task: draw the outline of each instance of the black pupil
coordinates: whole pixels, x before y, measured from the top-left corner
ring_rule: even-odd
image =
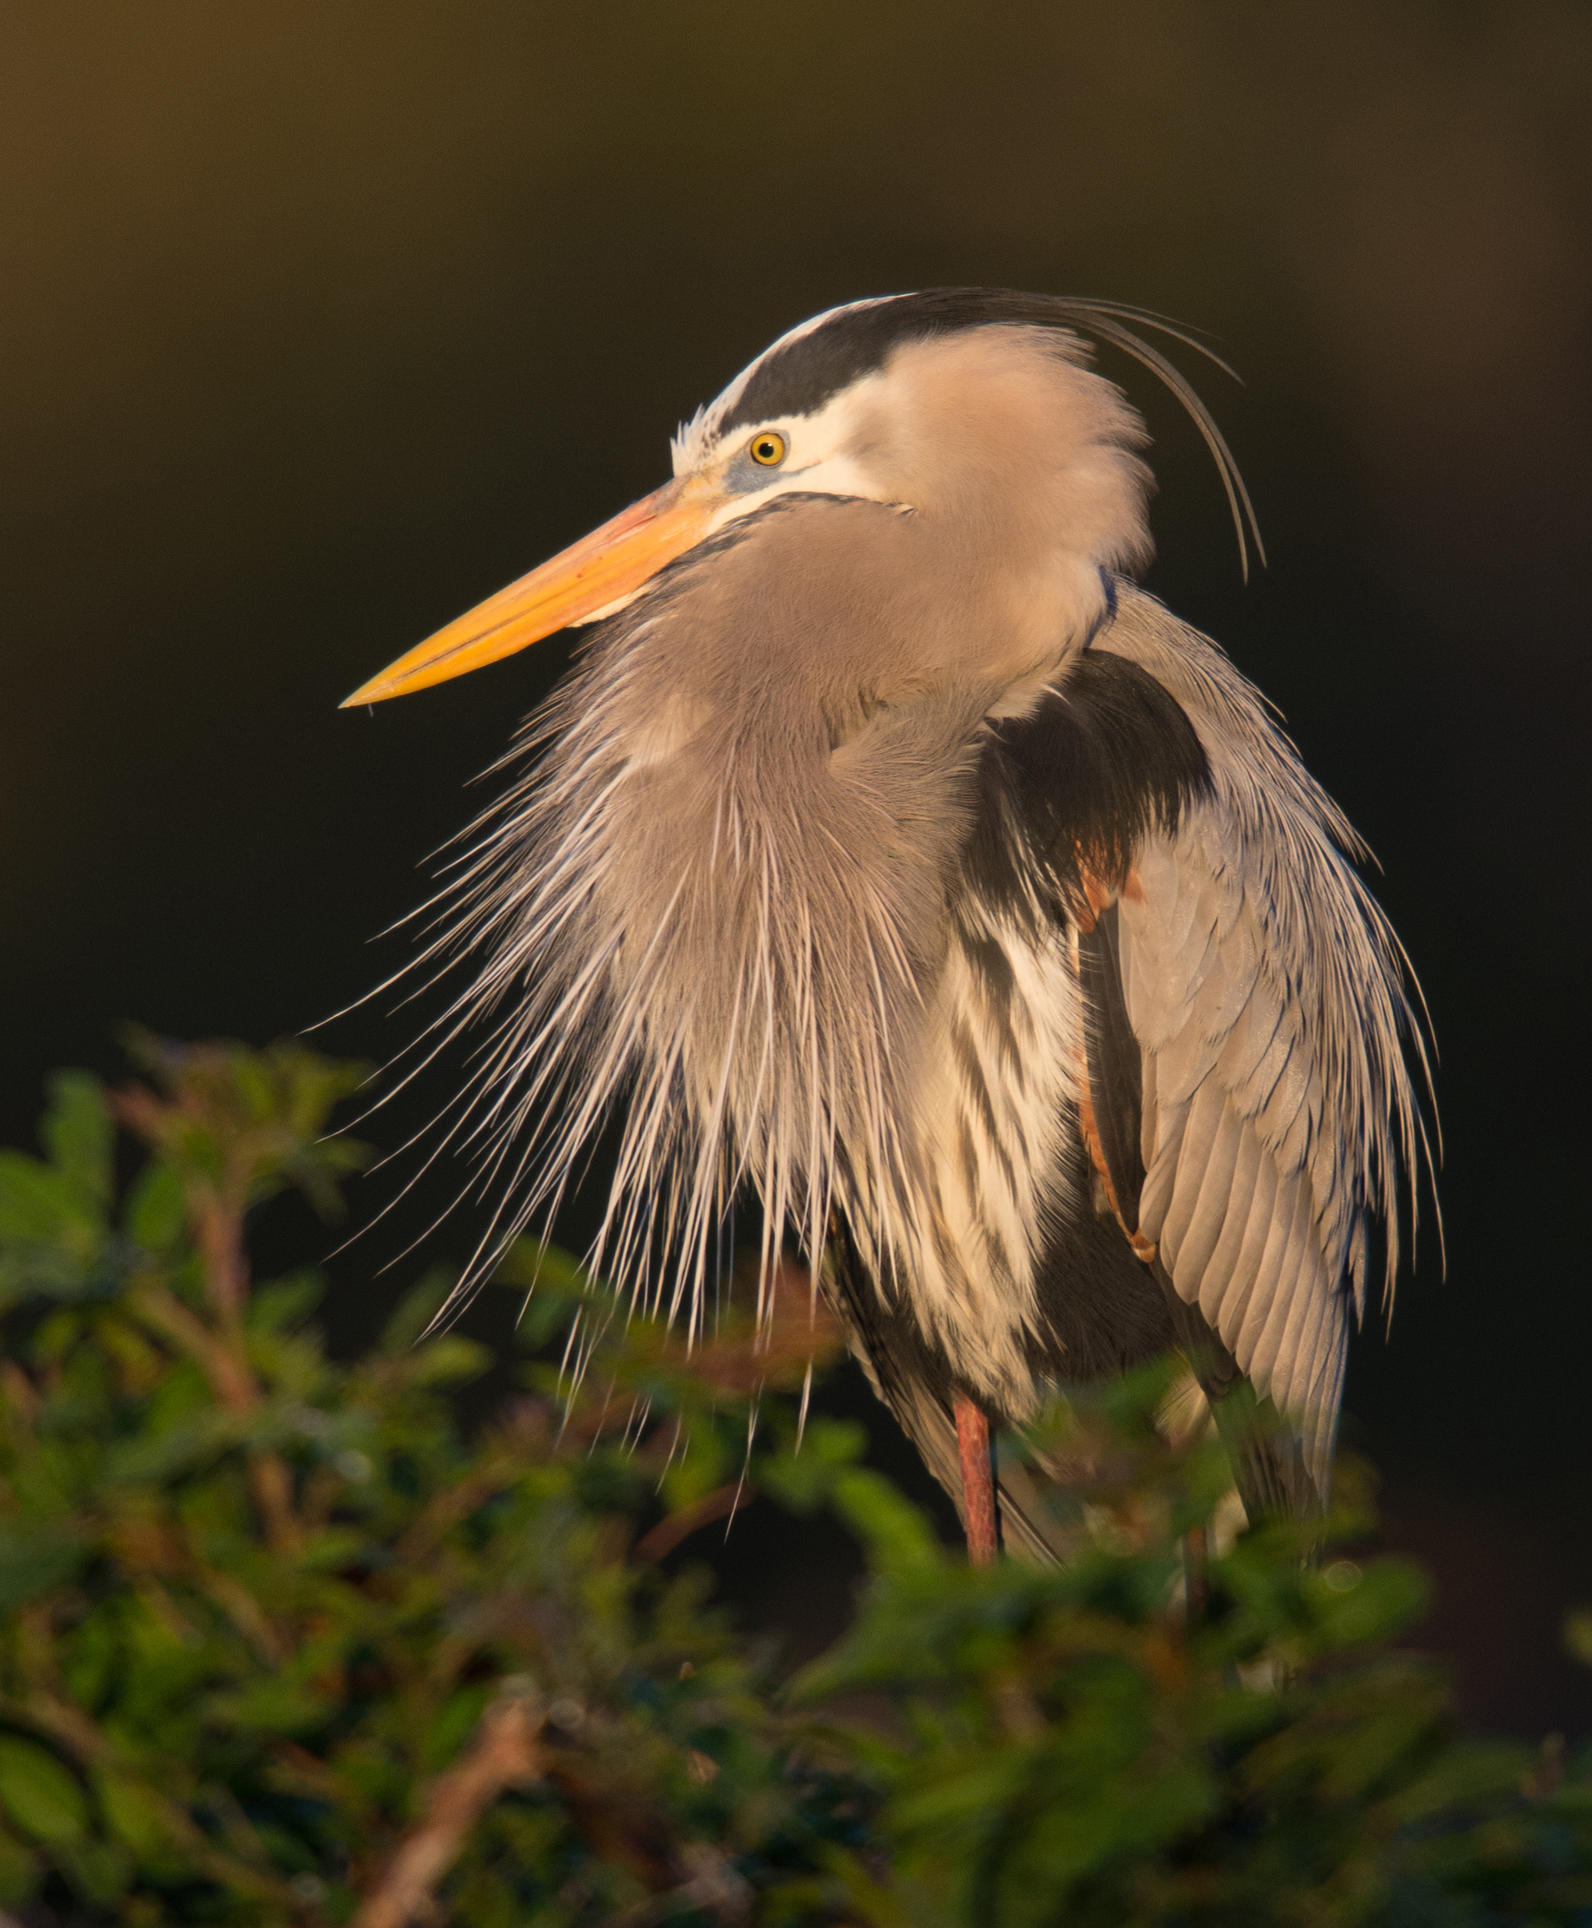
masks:
[[[758,445],[758,454],[763,460],[768,461],[774,458],[777,446],[771,438],[762,438]]]

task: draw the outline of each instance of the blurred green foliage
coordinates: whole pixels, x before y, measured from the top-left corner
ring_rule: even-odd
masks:
[[[1561,1751],[1460,1739],[1440,1674],[1396,1645],[1422,1604],[1420,1576],[1394,1560],[1302,1559],[1298,1531],[1274,1524],[1211,1553],[1184,1603],[1185,1546],[1213,1529],[1226,1481],[1212,1446],[1171,1453],[1152,1423],[1166,1380],[1156,1373],[1057,1410],[1036,1443],[1068,1472],[1080,1552],[1064,1569],[971,1568],[861,1456],[855,1427],[816,1420],[798,1449],[795,1389],[836,1337],[800,1295],[764,1334],[732,1316],[698,1349],[615,1308],[558,1253],[518,1254],[508,1283],[535,1278],[519,1390],[484,1434],[460,1425],[457,1390],[489,1363],[474,1343],[422,1332],[447,1282],[423,1284],[369,1358],[334,1364],[313,1329],[316,1276],[251,1279],[247,1215],[291,1187],[329,1214],[360,1148],[325,1129],[354,1074],[294,1046],[165,1048],[143,1043],[144,1081],[114,1094],[76,1073],[57,1079],[38,1157],[0,1152],[0,1911],[29,1924],[608,1923],[1101,1925],[1592,1922],[1592,1772]],[[832,1507],[864,1546],[872,1570],[853,1625],[835,1649],[794,1678],[727,1623],[673,1549],[754,1489],[793,1510]],[[576,1319],[586,1365],[575,1393],[558,1381],[559,1340]]]

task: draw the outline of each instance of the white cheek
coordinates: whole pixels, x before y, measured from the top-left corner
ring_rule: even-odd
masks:
[[[843,498],[890,502],[890,498],[852,457],[838,454],[803,466],[797,460],[780,469],[766,487],[749,493],[738,493],[724,500],[708,520],[698,541],[704,541],[784,495],[825,494]],[[580,618],[577,627],[599,622],[622,611],[643,592],[644,584]]]
[[[735,521],[755,512],[784,491],[782,484],[776,483],[753,493],[732,495],[723,501],[707,523],[704,538],[717,533]]]
[[[806,466],[794,462],[787,473],[786,485],[789,492],[822,493],[884,502],[890,498],[881,491],[878,481],[850,455],[839,453]]]
[[[780,471],[778,478],[768,486],[751,493],[738,494],[723,503],[707,524],[707,534],[715,533],[734,522],[752,514],[783,496],[821,495],[886,502],[891,500],[862,466],[849,456],[837,455],[805,465],[795,459]]]

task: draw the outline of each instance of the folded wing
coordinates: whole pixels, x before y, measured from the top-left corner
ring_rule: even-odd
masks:
[[[1351,1322],[1365,1310],[1372,1224],[1383,1220],[1389,1289],[1398,1260],[1398,1177],[1422,1154],[1422,1131],[1409,1056],[1424,1070],[1420,1033],[1405,990],[1397,941],[1352,866],[1356,838],[1226,657],[1144,595],[1127,592],[1116,621],[1093,647],[1132,661],[1174,699],[1199,738],[1207,773],[1173,822],[1149,826],[1114,875],[1086,873],[1088,906],[1079,913],[1079,970],[1090,1002],[1089,1081],[1099,1152],[1125,1232],[1293,1430],[1317,1497],[1325,1497]]]

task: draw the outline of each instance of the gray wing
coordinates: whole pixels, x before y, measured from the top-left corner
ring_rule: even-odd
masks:
[[[1111,1162],[1142,1181],[1124,1204],[1184,1305],[1194,1307],[1259,1392],[1270,1397],[1294,1428],[1317,1494],[1325,1495],[1342,1388],[1349,1324],[1364,1311],[1371,1223],[1385,1220],[1389,1289],[1398,1258],[1398,1182],[1425,1146],[1407,1051],[1424,1067],[1420,1036],[1403,984],[1397,943],[1348,859],[1360,847],[1338,810],[1309,777],[1252,688],[1217,649],[1139,592],[1124,592],[1117,619],[1093,647],[1132,659],[1174,697],[1195,728],[1209,764],[1209,785],[1185,806],[1176,828],[1143,839],[1094,945],[1094,974],[1110,976],[1111,996],[1096,997],[1098,1038],[1125,1019],[1138,1056],[1138,1157],[1119,1144]],[[1121,1103],[1097,1102],[1103,1127],[1122,1126]]]

